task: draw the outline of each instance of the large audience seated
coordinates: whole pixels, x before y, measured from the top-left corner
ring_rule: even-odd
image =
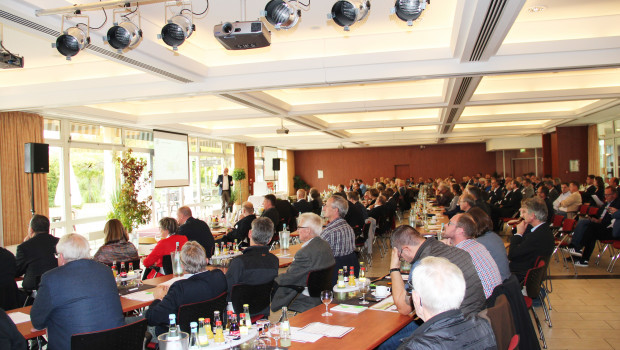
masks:
[[[252,314],[265,316],[284,307],[302,313],[321,304],[320,298],[310,294],[309,275],[318,271],[334,271],[329,277],[332,285],[336,283],[337,269],[343,265],[354,266],[357,276],[359,257],[354,244],[367,218],[375,218],[377,226],[376,234],[390,239],[389,270],[378,273],[389,274],[394,304],[401,315],[419,316],[379,345],[378,349],[459,348],[494,349],[500,344],[493,321],[487,317],[487,307],[494,306],[499,295],[520,284],[541,259],[548,264],[556,243],[550,225],[555,215],[574,216],[582,202],[599,209],[579,222],[565,251],[577,258],[576,266],[587,266],[597,241],[620,239],[620,201],[615,177],[606,188],[601,177],[587,176],[582,193],[577,182],[564,183],[549,176],[495,177],[476,174],[458,180],[451,176],[444,179],[397,179],[378,176],[369,185],[356,178],[323,201],[318,189],[298,190],[295,203],[279,203],[273,194],[265,195],[262,215],[257,217],[251,202],[243,202],[239,219],[217,242],[242,242],[242,253],[231,260],[225,273],[217,267],[206,269],[215,244],[207,222],[193,217],[188,207],[178,208],[177,219],[166,217],[159,221],[161,239],[141,262],[146,268],[144,278],[167,273],[163,268],[164,259],[179,246],[184,276],[168,286],[160,285],[153,289],[154,302],[143,313],[155,337],[167,331],[170,314],[178,314],[180,306],[204,301],[226,294],[230,309],[235,286],[273,286],[271,293],[261,292],[270,305]],[[47,328],[49,349],[70,349],[70,335],[118,327],[125,324],[114,279],[108,264],[139,259],[137,251],[119,220],[109,220],[104,227],[104,243],[91,259],[88,240],[77,234],[67,234],[59,240],[49,234],[49,221],[44,215],[34,215],[25,240],[17,249],[17,257],[0,247],[2,265],[0,301],[4,310],[22,306],[25,295],[38,289],[31,311],[32,325],[39,329]],[[414,227],[399,224],[397,216],[408,211],[421,191],[427,191],[450,218],[441,241],[422,234]],[[295,221],[300,246],[288,268],[280,270],[280,259],[269,250],[272,240],[290,221]],[[514,319],[528,348],[538,341],[518,289],[515,295],[511,295],[510,308],[522,315]],[[508,249],[498,232],[504,221],[513,227]],[[18,295],[14,277],[24,275],[24,293]],[[16,330],[0,316],[1,329],[6,329],[7,339]],[[408,275],[401,275],[402,260],[411,265]]]

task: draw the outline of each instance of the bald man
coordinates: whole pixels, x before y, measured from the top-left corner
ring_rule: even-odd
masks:
[[[219,189],[219,194],[222,200],[222,217],[225,217],[226,210],[232,210],[232,203],[230,203],[231,192],[233,184],[232,176],[228,175],[229,170],[230,169],[226,168],[223,170],[223,174],[219,175],[215,184]]]

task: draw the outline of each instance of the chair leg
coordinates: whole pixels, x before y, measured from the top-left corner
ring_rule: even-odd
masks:
[[[612,273],[614,268],[615,264],[620,257],[620,249],[617,254],[610,260],[610,263],[607,269],[608,272]]]
[[[606,250],[608,249],[609,245],[610,244],[605,244],[603,247],[601,241],[597,241],[596,243],[599,250],[595,263],[597,265],[599,265],[601,259]]]
[[[545,318],[550,328],[552,327],[551,319],[550,318],[550,314],[547,307],[545,299],[542,295],[542,293],[539,293],[539,298],[541,302],[543,309],[544,315],[545,313]]]
[[[543,348],[546,349],[547,349],[546,341],[544,337],[542,326],[538,317],[534,309],[532,308],[530,308],[534,316],[535,322],[537,326],[539,332],[539,336],[540,338],[543,342]]]

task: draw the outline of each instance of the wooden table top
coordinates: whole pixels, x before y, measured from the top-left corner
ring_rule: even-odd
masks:
[[[442,224],[447,225],[450,219],[445,215],[441,214],[443,210],[439,211],[440,210],[428,212],[436,215],[440,214],[443,216],[439,217],[438,216],[437,222],[431,225],[429,221],[429,226],[436,225],[440,225]],[[416,229],[420,234],[425,235],[437,235],[437,230],[425,230],[423,226],[418,226],[420,227],[416,227]]]
[[[413,320],[411,316],[405,316],[395,312],[368,309],[358,314],[345,313],[333,311],[333,316],[325,317],[320,315],[325,312],[325,307],[322,303],[314,308],[290,318],[290,326],[303,327],[312,322],[320,322],[328,324],[350,327],[354,327],[353,330],[341,338],[331,338],[323,337],[314,343],[308,343],[292,342],[291,349],[318,349],[341,348],[346,344],[345,348],[350,349],[374,349]],[[330,309],[336,304],[330,304]]]
[[[287,251],[285,256],[282,256],[283,253],[281,249],[277,249],[270,252],[272,253],[278,257],[280,263],[279,267],[281,268],[289,266],[292,262],[294,257],[298,250],[302,248],[302,243],[298,243],[300,244],[291,245]]]

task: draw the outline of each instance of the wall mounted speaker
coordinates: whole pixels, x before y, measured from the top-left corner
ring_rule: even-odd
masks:
[[[271,160],[273,160],[272,169],[274,171],[280,171],[280,160],[279,158],[275,158]]]

